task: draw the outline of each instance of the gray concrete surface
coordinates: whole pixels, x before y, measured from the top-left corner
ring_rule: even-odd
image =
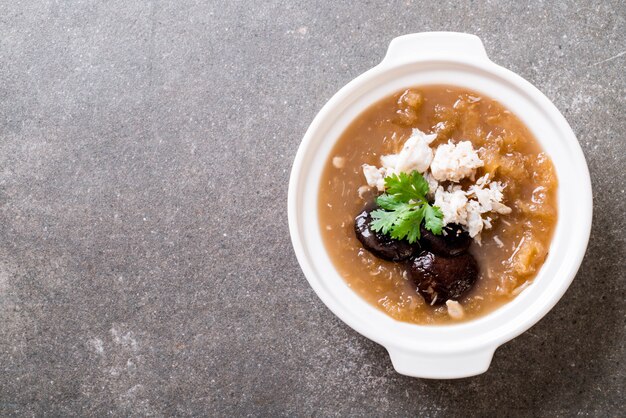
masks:
[[[528,415],[541,416],[623,416],[626,372],[624,235],[626,139],[625,4],[617,0],[609,2],[419,2],[407,1],[363,2],[61,1],[0,0],[0,416],[241,416],[407,416]],[[571,122],[586,155],[593,178],[595,211],[591,243],[578,277],[557,307],[533,329],[498,350],[490,370],[482,376],[458,381],[431,381],[406,378],[395,373],[384,349],[350,330],[323,306],[302,276],[289,242],[286,212],[287,182],[292,160],[305,129],[321,106],[345,83],[380,61],[390,40],[397,35],[428,30],[458,30],[480,35],[492,60],[526,77],[548,95]]]

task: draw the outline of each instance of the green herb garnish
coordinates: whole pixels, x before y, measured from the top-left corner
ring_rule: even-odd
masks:
[[[377,197],[377,203],[381,208],[371,212],[372,219],[371,230],[388,234],[395,239],[406,239],[412,244],[420,238],[420,226],[423,222],[426,229],[437,235],[442,234],[443,218],[441,210],[436,206],[431,206],[426,198],[429,188],[428,183],[419,172],[414,171],[409,174],[403,173],[395,174],[385,178],[385,193]]]

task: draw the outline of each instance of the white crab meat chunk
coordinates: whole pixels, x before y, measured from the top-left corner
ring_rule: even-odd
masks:
[[[427,182],[429,187],[428,198],[430,199],[434,199],[434,196],[439,186],[439,183],[434,178],[430,172],[427,172],[423,174],[424,178]]]
[[[386,169],[388,171],[394,171],[397,164],[399,154],[388,154],[390,155],[385,155],[380,158],[381,163],[382,167]]]
[[[433,158],[433,151],[429,146],[436,138],[438,134],[426,134],[418,129],[413,129],[412,133],[405,143],[401,151],[397,154],[388,155],[381,157],[382,166],[388,169],[387,175],[402,173],[410,173],[415,170],[423,174],[429,167]]]
[[[485,225],[479,203],[474,200],[469,200],[466,207],[467,218],[463,224],[471,237],[474,238],[480,243],[480,235]]]
[[[336,156],[332,158],[332,163],[334,167],[339,169],[344,168],[345,164],[345,159],[344,157]]]
[[[491,212],[495,212],[501,214],[507,214],[511,213],[511,209],[502,203],[504,185],[499,182],[489,182],[489,176],[487,173],[486,175],[477,180],[475,184],[469,187],[467,194],[476,198],[480,205],[480,210],[482,213]]]
[[[506,214],[510,213],[511,209],[502,203],[504,186],[499,182],[490,182],[487,174],[477,180],[475,184],[470,186],[468,191],[463,191],[460,185],[453,185],[444,190],[443,186],[438,187],[435,193],[435,205],[441,209],[443,216],[443,224],[455,223],[463,226],[470,236],[480,242],[480,234],[483,229],[488,229],[492,227],[492,218],[482,215],[491,212]]]
[[[459,302],[453,300],[450,300],[446,301],[447,310],[450,317],[454,319],[461,319],[466,315],[462,306]]]
[[[441,209],[443,216],[443,224],[445,225],[453,223],[464,225],[466,224],[467,214],[467,207],[468,199],[465,193],[460,186],[452,187],[446,192],[442,186],[439,186],[435,192],[435,198],[434,205]]]
[[[385,187],[384,179],[386,172],[386,168],[379,168],[365,163],[362,167],[365,178],[368,185],[372,187],[376,187],[380,191],[384,191]]]
[[[446,181],[458,182],[462,179],[467,177],[473,179],[477,168],[482,167],[484,163],[479,157],[471,142],[469,141],[462,141],[456,144],[450,142],[440,145],[437,149],[430,165],[430,168],[433,176],[436,180],[441,182]]]

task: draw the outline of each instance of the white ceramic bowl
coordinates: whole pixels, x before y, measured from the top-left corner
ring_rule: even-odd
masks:
[[[401,374],[426,378],[461,378],[486,372],[497,347],[525,331],[545,315],[562,296],[575,276],[584,255],[589,238],[592,215],[592,193],[588,169],[575,135],[562,115],[546,96],[524,79],[490,61],[479,37],[458,33],[433,32],[401,36],[392,41],[382,62],[346,85],[327,102],[309,127],[298,150],[291,173],[288,202],[289,228],[294,249],[302,269],[311,286],[331,311],[356,331],[385,347],[389,352],[394,368]],[[472,89],[497,100],[517,115],[529,128],[553,161],[558,177],[558,221],[548,257],[532,284],[512,301],[484,317],[457,325],[439,326],[421,326],[397,321],[372,306],[350,289],[334,267],[323,244],[319,226],[317,204],[321,173],[332,147],[349,124],[363,111],[377,101],[404,88],[430,84],[450,84]]]

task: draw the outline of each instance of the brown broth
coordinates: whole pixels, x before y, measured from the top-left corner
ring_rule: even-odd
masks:
[[[335,267],[351,288],[367,301],[397,320],[419,324],[437,324],[459,322],[448,315],[446,306],[428,306],[406,277],[403,264],[383,261],[362,248],[354,233],[354,219],[368,199],[373,199],[377,193],[371,192],[361,199],[358,188],[366,184],[361,166],[365,164],[380,166],[379,156],[398,152],[414,128],[439,134],[431,148],[448,141],[470,140],[486,165],[477,171],[477,178],[489,172],[492,179],[506,184],[503,203],[512,208],[512,214],[492,216],[494,227],[482,231],[482,245],[473,242],[470,251],[478,262],[480,269],[479,279],[473,289],[459,301],[466,312],[462,320],[469,320],[490,312],[513,298],[532,281],[546,258],[557,219],[557,179],[552,163],[528,129],[518,118],[496,101],[472,91],[452,86],[422,86],[394,94],[376,103],[359,115],[338,140],[325,164],[318,201],[320,227],[327,251]],[[333,157],[342,157],[345,163],[341,169],[333,166]]]

